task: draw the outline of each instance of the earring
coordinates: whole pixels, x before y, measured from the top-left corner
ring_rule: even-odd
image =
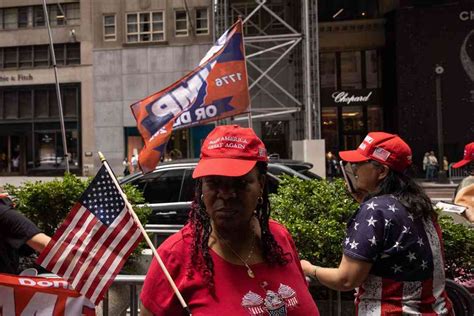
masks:
[[[257,198],[257,203],[258,205],[262,205],[263,203],[263,197],[261,196]]]

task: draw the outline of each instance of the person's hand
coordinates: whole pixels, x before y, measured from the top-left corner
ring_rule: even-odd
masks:
[[[312,276],[312,273],[314,269],[314,267],[309,261],[305,260],[301,260],[300,263],[303,271],[305,275]]]

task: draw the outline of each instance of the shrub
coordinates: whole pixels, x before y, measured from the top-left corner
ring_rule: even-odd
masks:
[[[290,177],[284,177],[280,184],[276,195],[271,195],[271,200],[273,211],[273,218],[285,225],[293,236],[301,256],[315,264],[326,266],[337,266],[340,262],[342,251],[342,243],[345,237],[346,223],[359,205],[346,193],[343,181],[339,179],[332,182],[321,180],[307,181]]]
[[[358,203],[346,193],[344,182],[340,179],[330,182],[323,180],[306,181],[295,178],[286,177],[280,184],[276,195],[271,195],[271,200],[274,218],[286,226],[292,235],[301,257],[310,261],[314,264],[331,267],[335,267],[339,265],[342,254],[342,243],[345,237],[346,224],[350,217],[358,209]],[[474,230],[462,224],[455,224],[451,217],[441,216],[439,222],[442,229],[445,247],[446,277],[452,279],[465,277],[474,274],[473,262],[474,258]]]
[[[22,185],[18,187],[10,185],[5,185],[5,189],[12,198],[18,210],[31,220],[45,233],[51,237],[55,232],[88,185],[92,178],[86,180],[82,180],[77,176],[70,174],[65,174],[63,178],[58,178],[52,181],[46,182],[37,181],[35,182],[26,182]],[[137,188],[130,185],[124,185],[123,189],[130,203],[134,206],[134,210],[143,225],[145,225],[148,217],[151,212],[150,208],[146,206],[142,207],[138,207],[135,205],[144,203],[144,199],[142,194]],[[143,248],[141,243],[132,254],[129,261],[133,261],[140,253]]]

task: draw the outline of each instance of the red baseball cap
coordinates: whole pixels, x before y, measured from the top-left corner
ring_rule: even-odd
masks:
[[[371,132],[365,137],[363,141],[356,150],[338,152],[342,160],[356,163],[370,160],[374,160],[386,165],[395,171],[402,172],[406,170],[412,163],[412,152],[409,146],[397,135],[381,132]]]
[[[251,128],[243,128],[237,125],[223,125],[217,127],[207,136],[202,145],[201,150],[200,160],[193,173],[193,178],[196,178],[213,175],[236,177],[244,175],[247,173],[256,165],[257,161],[268,161],[267,151],[263,143]]]
[[[474,160],[474,142],[471,142],[465,146],[464,152],[464,156],[462,160],[451,166],[454,168],[459,168],[464,166]]]

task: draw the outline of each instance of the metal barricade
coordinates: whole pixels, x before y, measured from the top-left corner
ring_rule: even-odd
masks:
[[[130,298],[129,307],[127,310],[127,315],[134,316],[139,316],[139,295],[138,287],[143,285],[145,277],[144,275],[117,275],[113,283],[115,285],[124,286],[128,286],[129,290],[129,300]],[[102,303],[103,316],[109,316],[109,292],[107,292]]]
[[[183,226],[184,225],[177,225],[155,224],[147,224],[145,227],[146,232],[149,233],[153,234],[152,241],[155,247],[159,246],[160,240],[160,239],[164,239],[170,235],[171,235],[179,231]]]
[[[466,167],[458,168],[453,168],[451,167],[455,164],[454,163],[450,163],[448,168],[449,178],[450,181],[460,180],[464,178],[467,174],[467,170]]]

